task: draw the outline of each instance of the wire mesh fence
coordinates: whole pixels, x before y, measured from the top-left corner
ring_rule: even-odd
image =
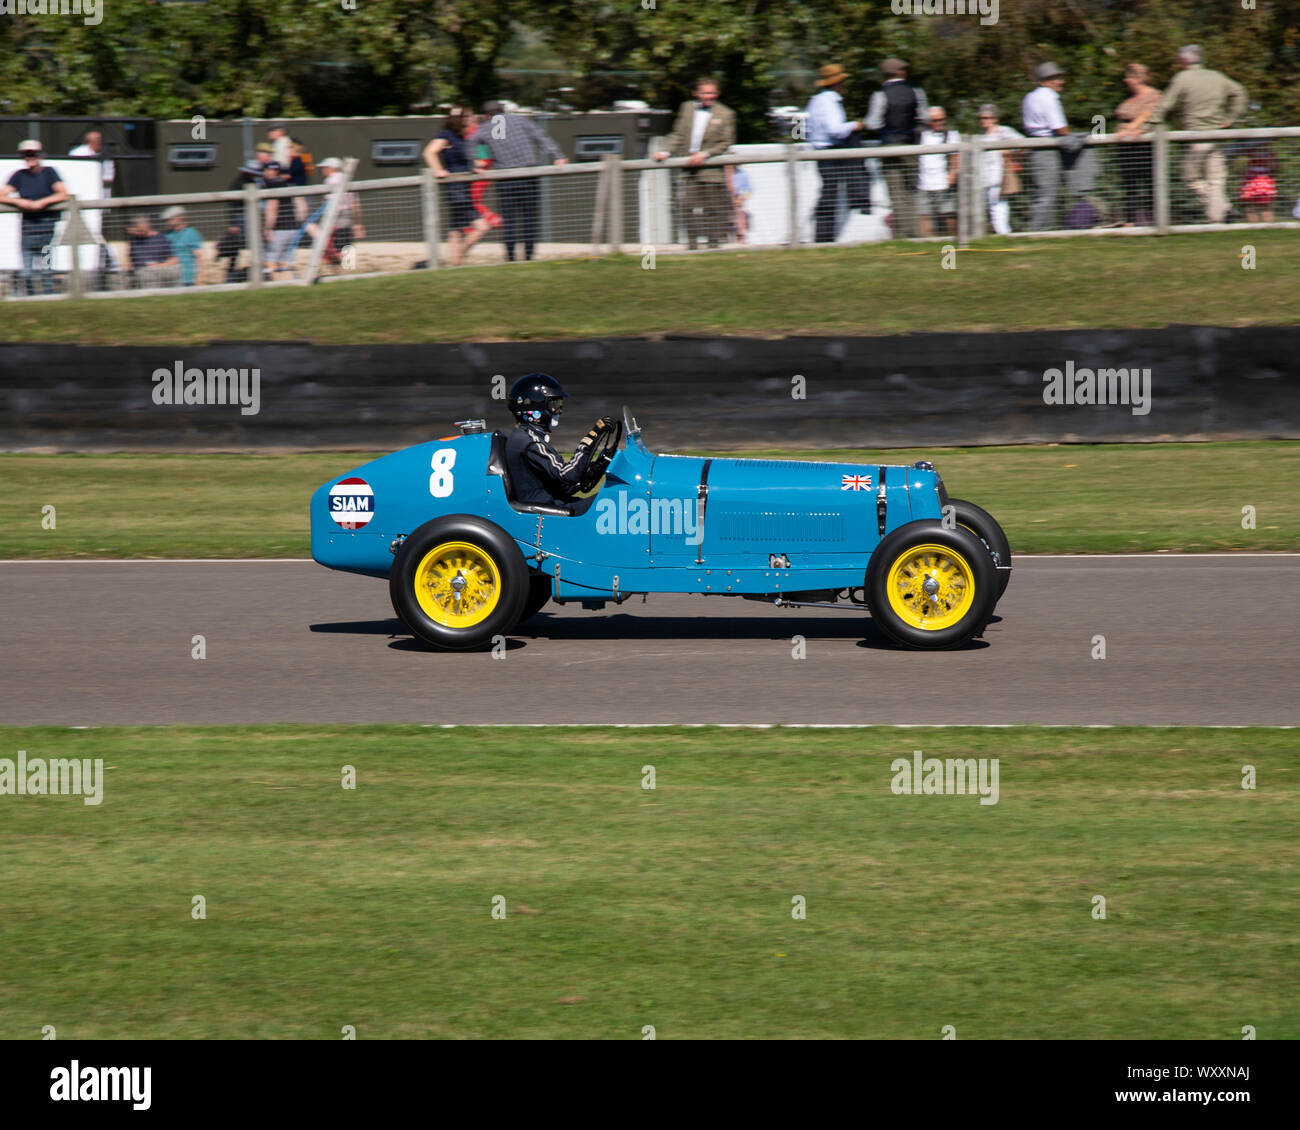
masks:
[[[1298,218],[1292,212],[1300,207],[1300,137],[1235,136],[1224,140],[1171,140],[1169,162],[1169,197],[1170,219],[1174,226],[1231,223],[1271,223]]]
[[[1156,130],[1131,142],[1112,135],[1042,139],[994,125],[988,131],[924,145],[815,150],[806,145],[750,145],[698,165],[683,159],[605,160],[569,165],[352,182],[351,165],[330,184],[296,188],[66,202],[39,217],[0,204],[0,295],[17,299],[301,283],[407,270],[589,255],[611,249],[673,251],[869,242],[893,238],[967,241],[985,235],[1142,234],[1240,224],[1300,227],[1300,127],[1193,132]]]
[[[389,181],[377,180],[351,184],[342,193],[337,222],[329,245],[322,255],[322,278],[338,275],[386,273],[409,270],[428,259],[422,210],[422,179],[406,177]]]

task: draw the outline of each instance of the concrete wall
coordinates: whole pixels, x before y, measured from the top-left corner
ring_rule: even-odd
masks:
[[[51,345],[0,345],[0,447],[7,449],[215,449],[248,447],[391,448],[451,433],[454,419],[485,416],[493,426],[507,426],[505,407],[491,396],[494,373],[510,381],[523,372],[541,369],[558,377],[574,397],[569,418],[556,435],[561,443],[574,443],[592,417],[631,405],[652,448],[735,447],[774,445],[881,446],[1229,438],[1300,437],[1300,327],[1231,328],[1177,327],[1161,330],[983,334],[921,334],[874,338],[698,339],[327,347],[288,343],[217,343],[202,347],[109,348]],[[179,361],[187,368],[245,367],[260,370],[260,412],[249,416],[230,406],[158,406],[150,374]],[[1043,373],[1067,365],[1151,369],[1150,414],[1134,415],[1128,406],[1048,406],[1043,399]],[[791,399],[792,376],[805,377],[806,399]]]

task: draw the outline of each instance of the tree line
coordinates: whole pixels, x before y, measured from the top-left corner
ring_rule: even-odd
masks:
[[[546,0],[210,0],[164,4],[153,0],[100,0],[98,24],[73,16],[7,12],[0,22],[0,113],[225,118],[428,113],[445,103],[502,97],[590,110],[630,97],[668,108],[687,96],[695,76],[711,73],[722,82],[723,100],[737,111],[741,141],[770,138],[767,111],[774,105],[804,102],[819,64],[838,61],[854,76],[843,91],[850,113],[861,112],[879,80],[878,63],[891,54],[909,61],[912,76],[967,129],[979,102],[996,101],[1011,121],[1036,63],[1052,58],[1071,75],[1063,97],[1071,120],[1086,128],[1096,114],[1107,118],[1125,94],[1119,77],[1127,61],[1146,62],[1161,86],[1174,74],[1176,47],[1194,41],[1205,48],[1207,63],[1246,85],[1253,105],[1245,125],[1300,124],[1300,0],[999,0],[996,24],[972,15],[907,14],[936,6],[928,0]]]

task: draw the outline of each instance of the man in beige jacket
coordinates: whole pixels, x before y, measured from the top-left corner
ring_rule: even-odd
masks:
[[[1244,87],[1221,73],[1203,68],[1201,47],[1189,44],[1179,50],[1180,71],[1171,82],[1153,118],[1154,121],[1165,121],[1170,113],[1178,113],[1183,130],[1214,130],[1231,128],[1245,111],[1247,95]],[[1226,164],[1221,145],[1214,142],[1185,143],[1182,173],[1184,184],[1199,198],[1209,223],[1223,223],[1228,209],[1226,193]]]
[[[736,142],[735,112],[719,102],[719,86],[715,79],[702,78],[696,81],[693,99],[681,104],[672,133],[667,142],[668,149],[653,154],[655,160],[662,160],[671,156],[688,157],[688,165],[683,171],[681,198],[689,250],[697,249],[699,236],[705,236],[710,248],[717,247],[726,237],[731,206],[726,189],[725,167],[700,167],[706,158],[722,155]]]

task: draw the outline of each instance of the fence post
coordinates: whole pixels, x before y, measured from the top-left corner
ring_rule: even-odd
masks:
[[[1153,140],[1152,185],[1155,225],[1159,234],[1168,234],[1171,217],[1169,183],[1169,144],[1166,125],[1162,122],[1156,125]]]
[[[427,269],[435,270],[440,268],[440,202],[436,178],[432,169],[426,166],[423,172],[423,181],[421,189],[423,233],[426,244],[426,253]]]
[[[72,256],[68,294],[68,298],[81,298],[84,293],[84,284],[80,262],[79,248],[82,237],[80,207],[75,196],[69,195],[66,202],[67,214],[64,242],[69,243]]]
[[[600,173],[597,176],[596,194],[592,218],[592,227],[591,238],[593,255],[600,256],[604,236],[606,215],[609,206],[611,173],[611,161],[615,160],[614,155],[605,155]]]
[[[261,287],[263,282],[262,230],[258,205],[258,191],[254,183],[250,182],[245,186],[244,215],[245,240],[248,253],[247,284],[250,288]]]
[[[788,200],[788,236],[787,245],[791,248],[797,247],[799,243],[798,234],[798,218],[797,177],[798,167],[794,143],[786,143],[785,148]]]
[[[614,253],[621,253],[624,240],[624,206],[622,177],[623,171],[621,159],[617,155],[609,154],[606,158],[609,175],[608,195],[609,207],[609,228],[610,250]]]
[[[344,194],[348,189],[358,162],[358,158],[346,158],[339,182],[329,196],[323,217],[319,226],[317,238],[313,246],[305,275],[302,281],[304,285],[311,285],[318,275],[325,250],[331,239],[335,229]]]
[[[970,141],[966,172],[968,177],[970,209],[970,239],[979,239],[987,235],[987,195],[982,183],[984,146],[982,137],[977,137]]]
[[[962,248],[969,245],[972,222],[970,160],[972,149],[969,143],[962,142],[958,155],[959,159],[958,179],[956,184],[957,210],[957,245]]]

